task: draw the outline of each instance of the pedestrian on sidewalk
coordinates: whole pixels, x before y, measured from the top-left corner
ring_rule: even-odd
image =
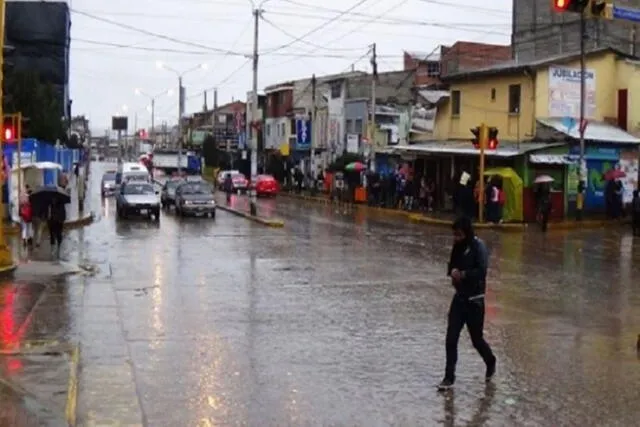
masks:
[[[640,194],[639,190],[633,190],[633,197],[631,205],[632,213],[633,236],[640,235]]]
[[[59,199],[54,199],[49,207],[48,218],[48,224],[52,254],[53,258],[59,259],[63,237],[64,222],[66,221],[66,208],[64,202]]]
[[[451,278],[455,293],[451,303],[448,315],[448,323],[446,337],[446,365],[444,378],[437,388],[442,391],[449,389],[454,385],[456,367],[458,355],[458,342],[462,328],[466,325],[473,345],[483,359],[486,365],[485,381],[490,381],[494,375],[496,367],[496,359],[490,347],[483,337],[485,309],[485,293],[488,262],[488,253],[484,242],[475,236],[471,219],[464,216],[455,221],[453,225],[454,242],[448,267],[448,274]]]
[[[32,205],[29,199],[29,195],[30,191],[28,185],[27,187],[28,194],[22,197],[19,208],[19,213],[21,224],[21,233],[23,245],[26,248],[33,244],[33,212]]]

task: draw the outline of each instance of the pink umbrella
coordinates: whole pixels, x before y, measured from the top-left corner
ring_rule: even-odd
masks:
[[[624,178],[626,177],[626,173],[624,171],[617,169],[611,169],[604,174],[604,179],[608,181],[611,181],[619,179]]]

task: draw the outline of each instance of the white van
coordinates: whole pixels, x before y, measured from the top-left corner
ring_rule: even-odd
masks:
[[[137,180],[151,182],[151,176],[146,166],[141,163],[137,163],[130,162],[126,163],[122,163],[118,168],[116,175],[116,184],[119,185],[123,182],[131,180]]]

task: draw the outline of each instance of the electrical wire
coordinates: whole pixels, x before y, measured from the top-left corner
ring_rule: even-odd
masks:
[[[336,51],[361,51],[362,48],[343,48],[329,49],[325,46],[320,45],[307,41],[303,39],[297,40],[302,43],[318,49],[326,49]],[[268,24],[272,27],[288,37],[289,37],[295,40],[299,38],[298,37],[281,28],[274,23],[267,19],[263,16],[261,16],[261,20]]]
[[[270,54],[283,49],[289,47],[302,40],[320,31],[328,26],[333,23],[337,21],[342,17],[363,4],[369,0],[360,0],[348,9],[344,10],[334,17],[326,21],[320,25],[312,29],[301,36],[295,38],[295,39],[288,43],[267,51],[262,54]]]

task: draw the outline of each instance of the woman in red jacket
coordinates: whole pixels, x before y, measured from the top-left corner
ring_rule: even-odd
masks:
[[[33,243],[33,211],[31,203],[28,197],[25,197],[21,202],[19,210],[19,214],[21,221],[21,226],[23,245],[26,247]]]

